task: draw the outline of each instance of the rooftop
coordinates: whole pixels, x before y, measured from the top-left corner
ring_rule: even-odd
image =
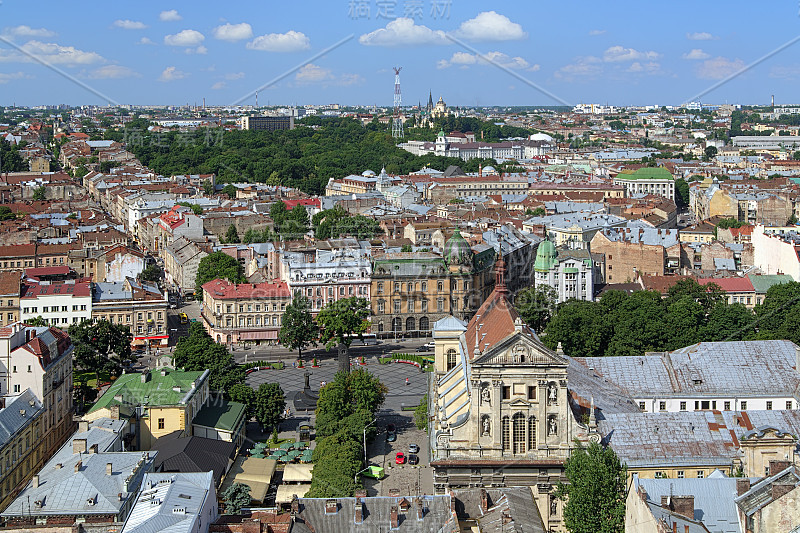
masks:
[[[211,491],[213,495],[214,483],[211,471],[200,473],[147,473],[142,484],[142,489],[122,529],[122,533],[191,533],[198,530],[205,531],[208,527],[200,527],[197,523]],[[212,517],[202,517],[206,525],[211,523],[216,513],[216,501],[212,503]]]
[[[184,371],[163,367],[158,371],[150,372],[146,374],[122,374],[98,400],[88,413],[92,413],[115,406],[120,406],[120,411],[130,414],[137,405],[150,406],[174,406],[182,403],[189,392],[199,389],[203,380],[207,377],[209,371]]]

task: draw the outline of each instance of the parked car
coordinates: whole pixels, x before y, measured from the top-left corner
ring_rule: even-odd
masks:
[[[417,455],[413,454],[410,454],[407,459],[409,465],[416,465],[419,463],[419,459]]]
[[[420,449],[418,445],[413,443],[409,445],[409,452],[413,454],[415,454],[419,453]]]
[[[396,433],[391,432],[387,432],[386,437],[386,441],[389,442],[395,442],[397,438],[397,437]]]
[[[395,424],[391,423],[388,423],[386,427],[386,431],[390,433],[396,433],[396,428]]]
[[[395,463],[399,465],[404,464],[406,460],[405,456],[403,452],[397,452],[395,459]]]
[[[431,351],[431,347],[430,349],[427,345],[421,345],[423,346],[419,346],[416,350],[418,352],[427,352]]]

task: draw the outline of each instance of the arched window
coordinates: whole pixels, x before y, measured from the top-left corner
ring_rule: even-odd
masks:
[[[378,323],[378,332],[383,332],[384,330],[384,325],[382,321],[381,321],[379,322]]]
[[[419,321],[419,330],[422,332],[426,332],[430,329],[428,317],[421,317]]]
[[[455,367],[457,363],[457,353],[455,349],[451,348],[447,350],[447,369],[448,371]]]
[[[394,332],[398,332],[402,331],[402,319],[398,317],[395,317],[392,321],[392,331]]]
[[[526,451],[526,438],[525,415],[522,413],[516,413],[513,417],[513,454],[524,454]]]
[[[412,332],[416,330],[416,326],[414,317],[408,317],[406,321],[406,331],[408,332]]]
[[[528,450],[536,450],[536,419],[534,416],[530,416],[528,423]]]
[[[504,416],[502,419],[502,432],[501,436],[502,440],[502,447],[503,451],[510,451],[510,425],[508,416]]]

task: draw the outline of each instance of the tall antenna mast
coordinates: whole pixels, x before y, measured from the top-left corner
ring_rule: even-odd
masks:
[[[403,138],[403,123],[400,114],[401,99],[400,78],[400,72],[403,67],[394,67],[395,77],[394,100],[394,109],[392,125],[392,136],[395,138]]]

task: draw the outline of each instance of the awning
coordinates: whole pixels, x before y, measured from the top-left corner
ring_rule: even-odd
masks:
[[[238,336],[240,340],[276,340],[278,337],[278,330],[267,330],[265,331],[252,331],[240,332]]]
[[[276,504],[286,504],[291,503],[294,495],[302,498],[311,488],[311,484],[282,484],[277,488],[275,500]]]
[[[158,335],[156,336],[138,336],[134,337],[134,340],[159,340],[168,339],[170,335]]]

